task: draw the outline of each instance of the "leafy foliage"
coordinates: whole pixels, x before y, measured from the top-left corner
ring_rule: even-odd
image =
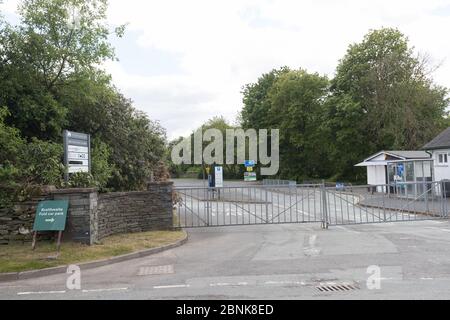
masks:
[[[62,146],[58,144],[39,140],[34,138],[28,143],[20,137],[19,130],[5,124],[4,119],[8,112],[6,108],[0,108],[0,149],[5,152],[0,152],[0,208],[8,205],[15,200],[28,198],[28,195],[35,192],[35,185],[52,185],[61,186],[64,169],[62,162]]]
[[[96,187],[98,186],[98,182],[97,182],[92,174],[87,172],[78,172],[71,175],[67,185],[72,188],[83,188]]]
[[[183,164],[176,165],[169,161],[169,170],[172,176],[177,178],[181,177],[198,178],[200,179],[204,177],[206,180],[207,176],[206,169],[207,165]],[[190,135],[191,143],[191,153],[193,156],[194,150],[194,144],[193,140],[194,132],[201,130],[203,134],[207,129],[218,129],[222,134],[223,141],[223,146],[226,147],[226,129],[235,129],[235,127],[229,124],[226,119],[220,116],[212,118],[205,122],[202,126],[198,128]],[[223,164],[223,176],[227,179],[239,179],[243,177],[243,166],[234,164]],[[168,153],[170,154],[173,147],[184,139],[180,137],[170,142],[168,148]],[[203,151],[209,143],[207,142],[203,142]],[[225,150],[223,150],[223,158],[225,161]],[[235,143],[235,152],[237,147]]]
[[[371,154],[384,149],[417,149],[436,135],[443,127],[445,109],[448,105],[447,89],[434,84],[431,78],[427,59],[415,55],[405,36],[396,29],[385,28],[383,29],[370,31],[361,42],[350,46],[345,56],[338,65],[335,78],[332,80],[331,97],[329,101],[325,125],[328,129],[328,138],[334,139],[333,160],[337,165],[337,170],[344,177],[356,177],[360,174],[351,166]]]
[[[110,147],[105,143],[100,140],[101,139],[96,138],[91,142],[92,148],[92,154],[91,167],[92,177],[94,181],[90,186],[95,187],[102,191],[107,191],[108,182],[114,173],[116,168],[113,164],[109,162],[111,151]],[[71,179],[73,182],[73,175]]]
[[[61,144],[54,143],[46,141],[43,141],[33,138],[30,143],[25,144],[20,155],[20,171],[24,181],[29,184],[51,185],[60,186],[62,185],[62,179],[64,171],[64,167],[62,163],[63,153],[63,149]]]
[[[432,70],[426,58],[415,55],[406,37],[396,29],[385,28],[370,31],[361,42],[350,45],[347,53],[339,63],[335,77],[328,83],[327,79],[316,74],[308,74],[305,70],[292,71],[285,67],[262,75],[256,83],[245,85],[243,92],[244,107],[241,113],[241,126],[248,128],[280,128],[281,177],[300,179],[308,178],[327,178],[363,181],[365,173],[361,168],[355,168],[354,164],[371,154],[384,149],[417,149],[432,138],[449,123],[445,109],[449,104],[447,88],[435,85],[430,75]]]
[[[11,185],[46,184],[62,186],[62,129],[91,133],[92,141],[92,174],[78,174],[71,177],[70,186],[94,186],[104,190],[134,190],[144,188],[152,170],[165,153],[165,131],[157,122],[153,122],[140,112],[112,85],[110,75],[97,67],[104,61],[116,58],[108,38],[114,33],[119,37],[124,34],[125,26],[120,26],[111,31],[106,21],[107,0],[23,0],[19,7],[20,23],[14,26],[0,21],[0,105],[7,107],[0,112],[1,122],[1,148],[9,152],[0,155],[0,176]]]
[[[325,145],[321,140],[320,125],[324,108],[324,102],[328,93],[329,83],[328,78],[315,74],[311,74],[302,69],[292,70],[285,67],[278,70],[273,70],[269,73],[261,76],[256,83],[246,85],[243,94],[244,107],[241,113],[242,126],[248,128],[280,129],[280,169],[279,176],[299,180],[310,178],[318,178],[329,174],[329,164],[325,156],[326,152]]]

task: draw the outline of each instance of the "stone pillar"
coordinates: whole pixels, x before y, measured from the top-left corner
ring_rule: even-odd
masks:
[[[60,189],[52,191],[51,194],[52,199],[57,200],[69,200],[69,207],[68,218],[66,224],[66,229],[64,233],[64,239],[70,239],[74,241],[84,243],[90,245],[94,244],[97,240],[98,234],[98,221],[97,217],[98,195],[96,188],[75,188],[71,189]]]
[[[152,193],[151,197],[153,198],[153,206],[150,211],[159,218],[154,221],[159,228],[164,229],[169,229],[173,227],[173,181],[164,181],[162,182],[151,182],[147,184],[147,190]]]

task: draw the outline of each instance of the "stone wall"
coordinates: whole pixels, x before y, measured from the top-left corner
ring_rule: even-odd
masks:
[[[76,188],[72,189],[62,189],[53,191],[50,196],[50,199],[55,200],[69,200],[68,218],[66,224],[66,228],[64,232],[64,239],[68,239],[79,242],[91,245],[97,240],[97,215],[98,195],[96,189],[90,188]]]
[[[14,241],[31,241],[31,231],[38,202],[44,200],[69,200],[69,210],[63,240],[71,240],[91,245],[101,238],[118,233],[170,229],[173,225],[172,196],[172,182],[160,182],[158,183],[149,183],[147,191],[131,192],[122,192],[98,194],[96,190],[91,188],[52,190],[28,201],[15,204],[12,208],[0,208],[0,244],[7,244]],[[39,239],[47,239],[54,234],[41,235]]]
[[[148,186],[148,191],[138,192],[121,192],[101,194],[98,200],[98,240],[111,234],[131,232],[140,232],[144,231],[169,229],[173,227],[172,194],[172,183],[162,182],[158,183],[150,183]]]
[[[35,212],[39,201],[48,199],[49,195],[44,192],[42,195],[34,197],[30,200],[14,204],[11,208],[0,208],[0,245],[7,244],[12,241],[31,242],[32,236],[31,232],[34,221]]]

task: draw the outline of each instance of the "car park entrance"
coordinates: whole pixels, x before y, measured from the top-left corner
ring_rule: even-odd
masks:
[[[174,188],[176,214],[175,225],[182,228],[287,223],[321,223],[322,227],[337,225],[359,224],[438,219],[448,218],[448,200],[445,182],[433,182],[407,183],[400,184],[369,186],[349,186],[338,184],[332,187],[324,184],[256,185],[213,188],[205,187],[178,187]]]

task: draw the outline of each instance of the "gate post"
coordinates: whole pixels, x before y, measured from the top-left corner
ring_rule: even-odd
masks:
[[[447,201],[445,185],[445,180],[441,180],[441,184],[442,202],[442,218],[446,217],[447,216],[447,212],[446,207]]]
[[[210,212],[209,201],[210,193],[210,189],[208,186],[207,193],[207,214],[206,221],[207,219],[206,223],[208,227],[209,225],[209,218]]]
[[[325,184],[323,181],[321,187],[322,205],[322,229],[328,229],[328,221],[327,202],[326,191]]]
[[[264,187],[265,193],[265,200],[266,216],[266,223],[269,223],[268,216],[268,198],[267,187]]]

